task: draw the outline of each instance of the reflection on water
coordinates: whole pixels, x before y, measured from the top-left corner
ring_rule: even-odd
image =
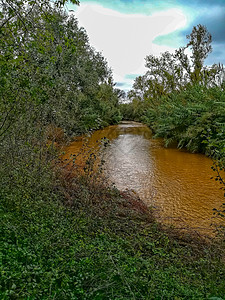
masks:
[[[222,221],[212,219],[212,208],[219,208],[223,201],[223,193],[219,188],[218,183],[209,178],[215,175],[211,169],[212,161],[203,155],[199,154],[193,154],[176,149],[163,147],[161,140],[153,139],[150,129],[142,124],[131,122],[123,122],[122,124],[111,126],[93,133],[89,140],[90,145],[94,146],[98,140],[106,136],[111,142],[106,151],[106,170],[111,181],[114,182],[119,189],[123,190],[128,188],[136,191],[139,195],[149,206],[153,206],[157,212],[157,217],[163,222],[173,224],[179,227],[189,227],[194,228],[201,232],[208,232],[211,223],[217,223]],[[66,150],[67,155],[74,152],[81,147],[81,142],[73,142]]]

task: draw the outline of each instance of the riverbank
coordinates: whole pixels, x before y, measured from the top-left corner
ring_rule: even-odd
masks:
[[[190,234],[180,234],[175,230],[163,227],[157,222],[148,208],[134,192],[126,190],[121,192],[112,185],[108,185],[101,173],[93,172],[92,161],[89,160],[85,173],[74,175],[69,168],[63,168],[60,164],[58,170],[54,169],[53,194],[34,198],[24,196],[9,202],[7,197],[1,194],[1,227],[1,250],[2,256],[1,275],[1,299],[17,298],[46,299],[163,299],[209,299],[214,296],[223,299],[225,292],[225,283],[221,278],[225,277],[224,258],[224,245],[222,240],[205,240],[196,235]]]
[[[35,201],[27,201],[10,208],[1,200],[1,249],[2,255],[1,276],[1,299],[21,298],[45,299],[159,299],[163,297],[169,299],[209,299],[214,296],[223,299],[225,291],[225,282],[221,279],[225,277],[224,258],[224,248],[222,243],[214,241],[209,244],[201,239],[185,236],[179,237],[165,231],[157,224],[149,211],[138,198],[128,191],[120,193],[114,189],[101,184],[93,186],[88,179],[82,178],[70,181],[64,174],[65,182],[61,184],[61,198]]]

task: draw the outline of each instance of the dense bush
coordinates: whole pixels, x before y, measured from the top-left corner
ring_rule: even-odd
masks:
[[[179,148],[186,148],[192,152],[200,152],[207,153],[207,136],[209,136],[213,139],[221,140],[225,133],[224,131],[225,117],[225,92],[217,88],[204,88],[200,86],[194,86],[180,92],[175,92],[163,97],[160,101],[157,107],[146,110],[145,114],[141,119],[152,128],[156,137],[164,137],[166,145],[170,144],[172,142],[176,142]]]

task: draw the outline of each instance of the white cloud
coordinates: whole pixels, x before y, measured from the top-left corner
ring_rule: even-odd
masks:
[[[183,27],[186,25],[186,18],[182,11],[178,9],[171,9],[148,16],[137,14],[123,14],[96,4],[82,4],[75,10],[75,15],[78,19],[80,25],[86,29],[92,45],[99,51],[101,51],[108,62],[113,71],[115,82],[126,82],[129,87],[132,81],[124,78],[126,74],[142,74],[145,72],[144,63],[144,58],[149,54],[159,55],[161,52],[168,51],[172,52],[175,49],[168,47],[156,45],[152,42],[157,36],[166,34]]]

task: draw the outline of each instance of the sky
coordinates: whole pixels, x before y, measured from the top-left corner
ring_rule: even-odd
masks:
[[[127,92],[132,88],[133,81],[137,76],[142,75],[146,72],[145,63],[145,57],[150,54],[157,55],[165,51],[174,52],[174,50],[187,44],[186,35],[191,33],[193,26],[200,24],[205,25],[212,36],[212,43],[213,51],[206,60],[206,64],[221,63],[225,64],[225,0],[117,0],[80,0],[80,6],[69,4],[68,8],[73,9],[80,26],[85,28],[90,39],[90,43],[96,50],[101,52],[108,62],[109,67],[112,69],[113,77],[117,87]]]

